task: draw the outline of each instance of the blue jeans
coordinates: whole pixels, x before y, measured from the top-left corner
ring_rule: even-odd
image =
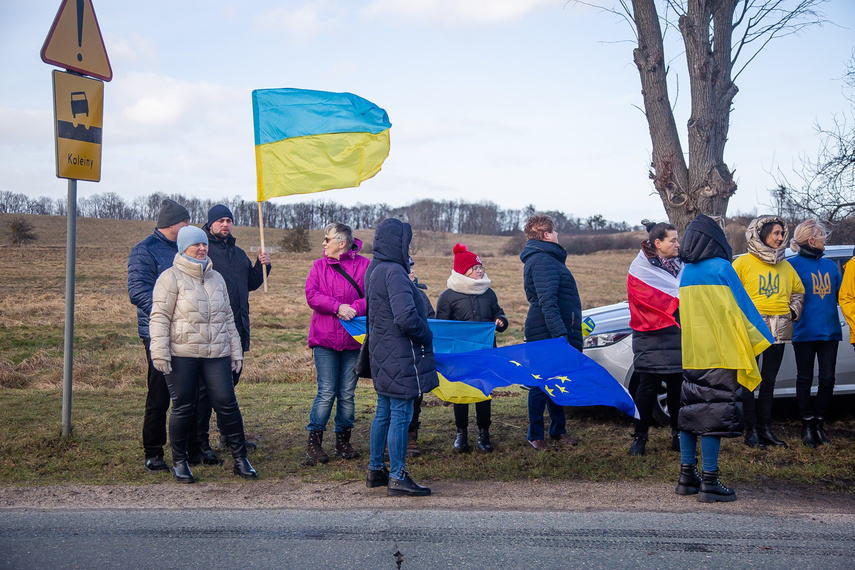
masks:
[[[716,436],[711,436],[701,435],[702,470],[711,472],[718,470],[718,460],[721,438]],[[694,465],[697,463],[696,453],[698,436],[689,432],[680,431],[681,464]]]
[[[353,369],[357,361],[359,350],[349,350],[339,351],[323,347],[313,347],[313,354],[317,373],[318,391],[312,406],[307,431],[319,430],[324,432],[332,410],[333,402],[337,400],[334,428],[334,432],[340,432],[344,429],[353,427],[355,415],[354,397],[358,379]]]
[[[380,395],[378,393],[376,411],[370,433],[370,470],[382,470],[385,466],[384,455],[385,449],[388,443],[390,463],[390,477],[399,480],[403,479],[406,473],[405,460],[408,427],[412,418],[414,401]]]
[[[544,419],[544,411],[548,406],[550,417],[549,436],[557,436],[566,433],[566,419],[563,407],[553,402],[549,396],[538,387],[533,387],[529,390],[528,400],[529,428],[527,438],[529,441],[540,440],[544,439],[545,426]]]

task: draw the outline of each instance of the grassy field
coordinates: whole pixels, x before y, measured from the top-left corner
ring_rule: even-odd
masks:
[[[136,330],[135,310],[126,297],[126,261],[131,247],[151,232],[154,223],[88,219],[78,220],[73,416],[73,437],[60,438],[61,394],[64,318],[65,218],[29,216],[40,239],[25,248],[0,247],[3,272],[0,276],[0,413],[0,484],[97,483],[147,483],[157,479],[142,470],[141,428],[144,399],[145,359]],[[307,420],[315,390],[314,366],[305,341],[310,314],[303,296],[304,279],[313,260],[320,256],[322,232],[311,232],[313,251],[307,254],[274,253],[268,292],[251,293],[252,345],[238,391],[248,437],[260,445],[250,458],[264,478],[296,476],[308,479],[349,480],[363,478],[374,398],[370,382],[361,382],[357,391],[357,423],[353,441],[364,457],[350,462],[333,459],[329,464],[312,468],[302,466]],[[577,447],[536,454],[524,442],[527,423],[525,391],[511,387],[495,395],[493,432],[497,451],[489,456],[451,454],[454,429],[451,409],[429,394],[426,398],[420,439],[426,454],[410,463],[416,478],[515,480],[531,479],[672,481],[677,475],[678,456],[666,450],[670,435],[667,430],[653,429],[646,457],[628,457],[632,421],[605,407],[570,410],[569,430],[583,442]],[[727,481],[790,482],[847,492],[855,492],[855,413],[840,407],[828,432],[836,445],[810,450],[798,444],[798,426],[791,406],[776,404],[780,433],[793,444],[790,449],[761,452],[748,449],[738,440],[724,441],[721,462]],[[511,325],[499,338],[500,344],[520,343],[527,306],[521,284],[522,266],[517,257],[502,254],[507,238],[488,236],[456,236],[418,232],[416,270],[435,304],[452,267],[451,246],[460,240],[480,254]],[[635,250],[569,257],[568,264],[577,279],[585,308],[625,299],[625,275]],[[201,481],[233,481],[227,467],[200,467],[195,472]],[[237,242],[246,250],[258,245],[258,230],[236,227]],[[267,245],[276,245],[283,235],[282,229],[265,231]],[[356,235],[370,243],[371,231],[358,231]],[[11,216],[0,214],[0,224]]]

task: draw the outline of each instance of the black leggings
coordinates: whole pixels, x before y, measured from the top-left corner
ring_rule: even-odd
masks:
[[[480,402],[475,403],[476,417],[476,424],[479,429],[486,429],[490,427],[491,423],[491,400],[485,400]],[[469,404],[459,404],[455,403],[453,407],[455,419],[455,424],[458,429],[467,429],[469,422]]]
[[[652,421],[654,408],[660,386],[664,381],[667,389],[667,403],[672,431],[678,431],[677,421],[680,404],[680,394],[682,382],[682,373],[662,374],[641,372],[640,381],[635,394],[635,401],[640,417],[635,423],[635,434],[647,434]]]
[[[743,390],[743,402],[744,420],[746,427],[766,426],[771,424],[773,396],[777,376],[784,354],[785,344],[772,344],[761,354],[760,365],[761,382],[756,403],[753,391]]]

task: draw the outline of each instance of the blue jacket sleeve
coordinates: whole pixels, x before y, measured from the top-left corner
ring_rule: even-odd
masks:
[[[130,254],[128,261],[128,290],[130,301],[147,315],[151,314],[153,289],[158,277],[156,260],[148,250],[142,247],[135,247]]]

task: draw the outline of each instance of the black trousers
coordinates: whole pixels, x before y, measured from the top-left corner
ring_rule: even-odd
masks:
[[[479,429],[488,429],[491,424],[491,404],[492,400],[485,400],[480,402],[475,403],[476,419],[476,424]],[[454,403],[453,407],[455,419],[455,424],[458,429],[467,429],[469,422],[469,404],[462,404]]]
[[[167,441],[167,431],[166,426],[167,414],[170,404],[170,393],[164,375],[154,367],[151,357],[150,346],[150,339],[143,338],[148,368],[147,373],[147,392],[142,433],[145,458],[164,456],[164,447]]]
[[[235,396],[230,358],[195,358],[172,356],[172,373],[165,377],[172,400],[172,410],[169,421],[169,430],[173,461],[187,459],[190,442],[197,439],[197,418],[195,413],[200,384],[205,384],[213,410],[217,411],[219,427],[235,458],[246,457],[244,430],[241,413]]]
[[[191,452],[196,446],[200,450],[210,449],[210,423],[213,411],[205,383],[200,383],[199,390],[199,395],[197,405],[197,430],[198,438],[195,446],[191,446]],[[241,372],[236,373],[232,372],[232,376],[233,386],[236,387],[239,382]]]
[[[754,427],[771,424],[773,396],[777,376],[783,357],[785,344],[773,344],[760,354],[760,367],[761,381],[756,402],[752,391],[743,390],[743,401],[744,419],[746,427]]]
[[[423,394],[419,394],[414,400],[413,415],[410,424],[408,428],[408,432],[418,431],[420,425],[419,420],[423,398]]]
[[[678,431],[677,422],[680,405],[680,396],[682,381],[682,373],[665,374],[647,373],[639,373],[640,379],[634,398],[641,419],[635,420],[635,434],[647,434],[653,417],[653,411],[656,401],[659,388],[664,381],[667,389],[666,396],[672,431]]]
[[[796,391],[796,397],[801,417],[805,419],[825,419],[829,409],[835,384],[836,363],[839,341],[830,341],[821,341],[795,342],[793,344],[797,368]],[[814,361],[818,361],[818,386],[815,404],[811,405],[811,388],[813,381]]]

